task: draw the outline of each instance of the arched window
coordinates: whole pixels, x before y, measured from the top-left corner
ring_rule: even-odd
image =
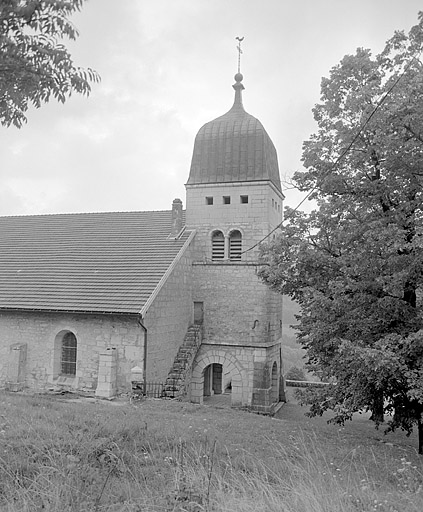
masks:
[[[242,246],[242,235],[240,231],[236,230],[235,230],[231,232],[229,239],[229,259],[232,260],[240,260],[241,258]]]
[[[212,259],[213,261],[217,260],[221,260],[224,259],[225,253],[225,241],[223,233],[220,231],[215,231],[212,235]]]
[[[62,341],[61,354],[61,374],[63,375],[76,376],[77,345],[77,341],[75,336],[72,332],[68,331],[63,337]]]

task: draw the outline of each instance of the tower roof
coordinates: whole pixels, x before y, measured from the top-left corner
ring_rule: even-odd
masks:
[[[276,150],[273,143],[260,121],[245,111],[242,103],[243,77],[241,73],[236,73],[235,78],[235,100],[231,109],[225,114],[207,123],[201,128],[196,136],[189,178],[187,184],[191,185],[198,184],[229,183],[235,182],[270,181],[281,192],[281,185]]]

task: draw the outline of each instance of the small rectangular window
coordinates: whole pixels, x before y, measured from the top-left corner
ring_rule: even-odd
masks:
[[[243,204],[247,204],[249,202],[248,195],[241,195],[240,198],[240,202]]]
[[[213,205],[213,197],[206,197],[206,205]]]
[[[231,203],[231,199],[230,196],[223,196],[223,204],[229,204]]]

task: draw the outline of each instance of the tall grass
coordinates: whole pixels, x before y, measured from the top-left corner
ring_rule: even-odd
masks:
[[[305,432],[300,429],[293,435],[272,420],[242,413],[196,409],[156,404],[155,408],[93,404],[66,403],[42,397],[15,397],[0,395],[0,510],[10,512],[99,512],[184,511],[265,512],[340,512],[344,511],[421,512],[423,508],[423,464],[406,451],[400,460],[378,445],[364,449],[345,447],[345,441],[335,435],[332,440],[325,439],[316,432]],[[237,437],[237,422],[252,430],[254,441]]]

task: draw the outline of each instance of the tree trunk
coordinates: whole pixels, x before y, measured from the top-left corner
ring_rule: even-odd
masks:
[[[371,409],[372,414],[371,415],[370,420],[374,421],[376,424],[383,423],[384,421],[384,401],[383,394],[380,392],[376,392],[375,395]]]

